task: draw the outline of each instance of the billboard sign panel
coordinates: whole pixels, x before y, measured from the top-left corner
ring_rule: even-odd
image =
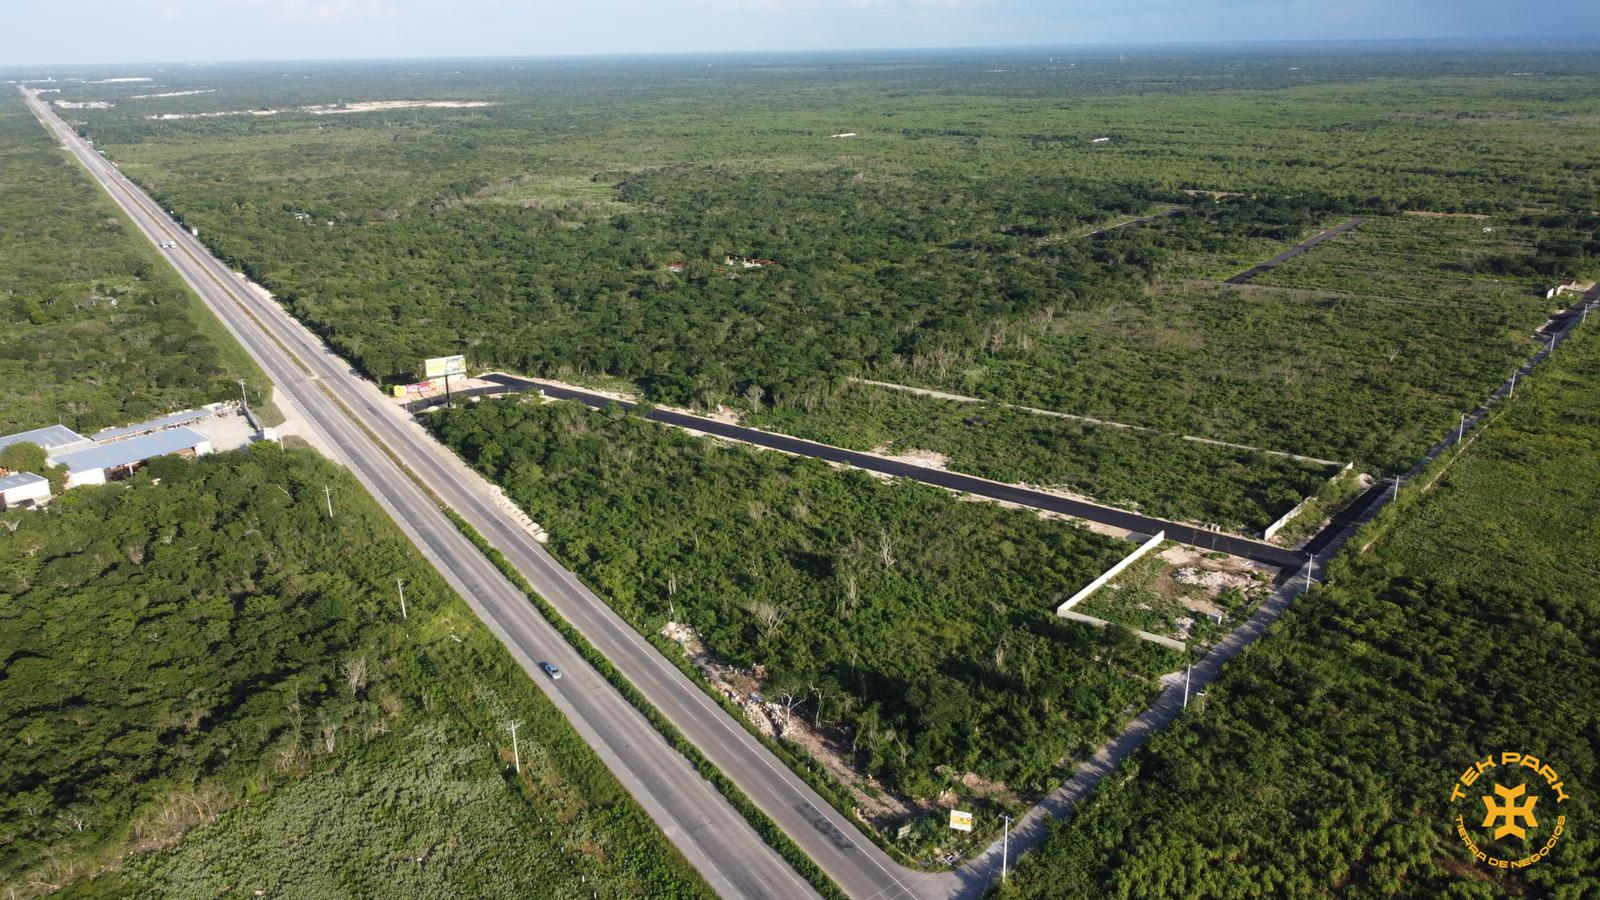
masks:
[[[952,809],[950,813],[949,829],[967,832],[973,831],[973,815],[971,812]]]
[[[455,355],[444,357],[432,358],[425,360],[424,371],[425,378],[429,379],[452,376],[464,376],[466,372],[465,359],[463,355]]]

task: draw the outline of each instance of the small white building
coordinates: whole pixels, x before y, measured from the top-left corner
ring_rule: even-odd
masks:
[[[0,509],[31,508],[42,506],[52,498],[48,479],[33,473],[21,472],[0,478]]]

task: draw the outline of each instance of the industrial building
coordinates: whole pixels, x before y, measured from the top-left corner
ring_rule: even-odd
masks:
[[[175,454],[198,456],[211,452],[211,443],[205,436],[190,428],[178,427],[105,443],[94,442],[83,448],[49,456],[50,464],[64,466],[68,469],[67,488],[88,484],[101,484],[124,477],[153,457]]]
[[[88,439],[63,425],[58,424],[10,435],[0,436],[0,451],[13,444],[25,442],[34,444],[42,448],[48,453],[58,450],[65,451],[93,443]]]
[[[103,429],[91,439],[59,424],[0,437],[0,451],[14,444],[25,443],[36,445],[45,451],[47,466],[66,468],[65,487],[100,484],[126,477],[151,458],[167,455],[198,456],[212,452],[211,439],[185,424],[224,414],[221,405],[215,405],[197,410],[189,410],[124,427]],[[52,495],[49,479],[33,472],[16,472],[0,467],[0,509],[40,507],[48,503]]]
[[[222,414],[222,410],[233,408],[228,404],[214,404],[206,407],[181,411],[146,421],[125,426],[102,429],[92,436],[93,441],[103,443],[187,425]]]
[[[48,502],[51,497],[50,485],[46,478],[32,473],[22,472],[0,477],[0,510],[18,508],[30,508],[40,506]]]

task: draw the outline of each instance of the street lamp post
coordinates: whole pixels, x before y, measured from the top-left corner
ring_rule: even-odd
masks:
[[[520,755],[519,746],[517,740],[517,730],[520,723],[514,722],[509,725],[513,742],[514,762],[515,772],[520,775]]]

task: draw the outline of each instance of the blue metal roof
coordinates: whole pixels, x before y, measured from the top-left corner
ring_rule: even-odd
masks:
[[[0,436],[0,450],[14,443],[27,442],[35,444],[47,450],[88,440],[62,424],[56,424],[33,430],[10,435]]]
[[[205,436],[190,428],[180,427],[114,442],[98,444],[51,457],[52,464],[65,465],[72,473],[115,467],[140,462],[154,457],[190,449],[208,440]]]
[[[0,477],[0,491],[5,491],[38,482],[48,482],[45,478],[36,474],[27,472],[20,472],[8,476]]]
[[[103,429],[92,436],[94,441],[109,441],[129,435],[134,435],[192,422],[215,414],[214,410],[199,409],[197,410],[186,410],[143,422],[120,427]]]

